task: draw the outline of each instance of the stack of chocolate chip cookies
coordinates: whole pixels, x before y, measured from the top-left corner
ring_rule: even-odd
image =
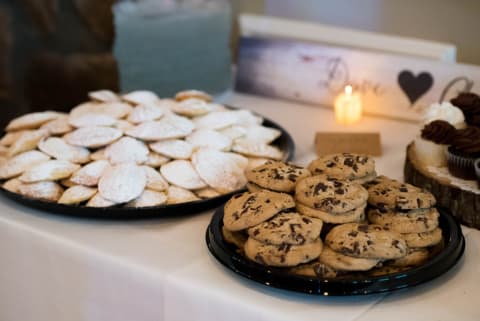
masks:
[[[368,202],[370,206],[367,213],[369,222],[380,225],[391,230],[401,234],[402,237],[406,242],[409,248],[408,254],[404,257],[388,263],[391,265],[400,267],[405,266],[413,266],[421,264],[429,258],[429,249],[442,241],[442,231],[439,227],[439,214],[437,210],[434,206],[436,201],[433,195],[412,185],[396,181],[383,176],[381,176],[367,184],[367,188],[369,195]]]
[[[226,240],[243,248],[246,257],[263,265],[283,267],[290,267],[316,259],[321,253],[323,246],[320,236],[322,221],[306,217],[294,212],[295,202],[291,195],[264,190],[256,192],[247,192],[236,195],[225,204],[223,223],[224,221],[223,233]]]
[[[366,189],[361,185],[357,183],[328,177],[324,175],[318,175],[303,179],[298,182],[295,191],[295,195],[297,211],[306,216],[318,218],[327,223],[338,224],[361,221],[365,219],[365,209],[367,204],[368,194]]]
[[[431,257],[430,249],[441,241],[442,235],[438,220],[439,214],[434,207],[435,199],[431,194],[408,184],[404,184],[382,176],[376,177],[374,161],[370,157],[345,153],[325,156],[311,162],[307,168],[275,161],[269,161],[262,165],[246,171],[249,192],[233,196],[224,207],[223,234],[225,240],[235,245],[241,253],[251,260],[266,266],[285,267],[293,274],[327,278],[358,274],[369,275],[387,274],[421,264]]]
[[[408,250],[408,246],[399,233],[393,232],[388,228],[373,224],[348,223],[336,226],[326,235],[325,242],[325,247],[318,261],[324,264],[337,272],[354,271],[367,271],[387,260],[399,259],[405,257]]]

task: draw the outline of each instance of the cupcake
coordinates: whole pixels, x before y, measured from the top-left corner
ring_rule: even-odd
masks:
[[[421,135],[415,139],[414,145],[416,157],[423,165],[427,166],[431,165],[432,166],[441,167],[447,165],[446,149],[456,135],[456,130],[454,126],[447,122],[442,120],[436,120],[425,125],[421,132]]]
[[[480,96],[474,93],[464,92],[465,93],[460,93],[457,97],[451,100],[451,103],[461,109],[464,115],[467,124],[473,126],[480,127]]]
[[[445,121],[449,123],[458,129],[464,128],[466,127],[464,114],[463,114],[462,110],[448,102],[441,103],[435,103],[431,105],[426,111],[423,117],[424,125],[436,120],[441,120]]]
[[[453,137],[450,148],[448,146],[447,159],[449,172],[454,176],[465,179],[476,179],[474,163],[477,158],[480,158],[480,128],[470,126],[461,130],[457,130],[455,137]]]

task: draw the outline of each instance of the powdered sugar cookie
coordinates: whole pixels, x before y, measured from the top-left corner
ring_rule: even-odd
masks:
[[[6,128],[6,131],[15,131],[25,129],[34,129],[38,128],[42,125],[47,122],[56,119],[64,114],[58,112],[52,111],[45,111],[43,112],[38,112],[26,114],[16,118],[10,121]]]
[[[67,144],[62,138],[54,137],[49,137],[39,142],[38,147],[41,151],[50,156],[56,159],[61,160],[65,160],[69,161],[73,163],[85,163],[90,161],[90,153],[88,149],[82,147],[74,146]]]
[[[117,129],[109,127],[97,126],[90,127],[83,127],[65,135],[64,138],[66,142],[72,145],[91,148],[96,148],[104,146],[109,144],[113,142],[122,136],[122,132]]]
[[[43,182],[38,182],[26,184],[21,184],[18,188],[18,193],[27,197],[40,200],[51,202],[56,202],[61,196],[63,192],[63,188],[58,184],[54,182],[50,181],[41,181]]]
[[[169,140],[165,140],[150,144],[150,148],[154,151],[160,154],[170,158],[177,159],[189,159],[193,151],[193,148],[191,144],[182,140],[176,139],[171,139]]]
[[[142,105],[139,105],[134,108],[129,115],[127,119],[130,122],[136,124],[148,121],[153,121],[159,119],[163,116],[163,112],[162,109],[153,104],[146,104]]]
[[[246,179],[242,169],[238,166],[236,160],[227,153],[211,149],[198,149],[192,156],[192,163],[202,180],[221,193],[225,193],[237,190],[246,185]]]
[[[164,178],[169,182],[180,187],[191,190],[196,189],[207,187],[207,185],[200,177],[192,165],[190,161],[182,160],[176,160],[161,166],[160,171]]]
[[[51,181],[63,179],[71,176],[73,172],[80,168],[80,166],[71,162],[63,160],[50,160],[36,165],[25,171],[19,178],[22,182],[27,183],[37,182],[42,181]]]
[[[88,186],[96,186],[100,178],[105,170],[110,166],[108,161],[104,160],[99,160],[90,163],[86,165],[74,172],[70,178],[71,181],[77,184]]]
[[[89,187],[80,185],[76,185],[71,187],[64,191],[62,195],[58,201],[58,203],[63,204],[78,204],[82,202],[86,201],[93,197],[97,192],[96,188]]]
[[[30,131],[26,131],[21,134],[15,142],[13,142],[8,151],[7,156],[11,157],[20,153],[31,150],[35,149],[40,140],[48,135],[48,131],[40,129],[38,130]]]
[[[167,190],[167,204],[175,204],[196,201],[200,199],[192,192],[186,189],[176,186],[171,185]]]
[[[136,90],[138,91],[133,91],[129,93],[122,96],[123,100],[133,104],[136,105],[148,104],[155,103],[159,98],[154,92],[145,90]]]
[[[169,185],[168,183],[158,171],[151,167],[147,166],[142,166],[142,169],[144,169],[146,176],[147,181],[146,186],[146,188],[157,191],[163,191],[167,189]]]
[[[139,197],[132,201],[131,201],[125,205],[128,207],[144,207],[159,206],[167,203],[167,195],[163,192],[154,191],[154,190],[145,189],[141,195]]]
[[[26,170],[37,164],[48,161],[50,158],[49,156],[39,151],[33,150],[16,155],[12,158],[8,159],[4,164],[0,166],[0,179],[6,179],[17,176],[21,174]]]
[[[106,146],[105,155],[112,165],[127,162],[133,162],[139,164],[146,162],[148,158],[149,150],[145,143],[136,139],[129,137],[122,137],[117,141],[107,147]]]
[[[102,197],[116,203],[126,203],[140,196],[144,189],[147,182],[144,170],[139,166],[129,163],[123,163],[107,168],[101,177],[98,184],[99,192]]]

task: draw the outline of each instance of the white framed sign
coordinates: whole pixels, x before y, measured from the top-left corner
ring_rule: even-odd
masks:
[[[352,85],[354,90],[361,94],[365,113],[409,120],[419,120],[424,109],[432,103],[439,101],[443,95],[446,101],[467,88],[480,92],[480,67],[471,65],[448,63],[413,57],[357,50],[296,41],[276,39],[266,39],[255,37],[242,37],[240,41],[235,88],[235,91],[304,102],[312,104],[332,107],[336,96],[343,91],[346,85]]]

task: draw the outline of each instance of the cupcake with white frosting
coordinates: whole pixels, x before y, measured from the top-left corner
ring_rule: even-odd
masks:
[[[442,120],[448,122],[456,128],[461,129],[466,127],[465,118],[464,114],[461,109],[453,105],[449,102],[444,102],[440,103],[435,103],[431,105],[426,111],[423,118],[423,123],[426,124],[436,120]]]

